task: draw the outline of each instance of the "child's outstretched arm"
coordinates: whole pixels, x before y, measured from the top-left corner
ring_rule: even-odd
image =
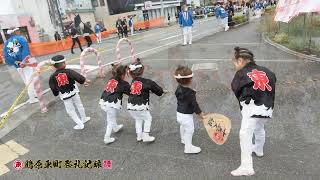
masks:
[[[69,69],[68,70],[71,77],[72,78],[77,82],[80,84],[85,84],[83,85],[88,86],[91,82],[92,81],[88,80],[83,76],[77,72],[73,70]]]
[[[151,81],[151,92],[157,95],[158,96],[162,96],[162,95],[164,92],[162,88],[163,87],[161,87],[156,83],[153,81]]]

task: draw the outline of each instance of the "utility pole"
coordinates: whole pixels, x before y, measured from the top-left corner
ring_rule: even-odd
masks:
[[[161,6],[161,16],[164,17],[165,17],[164,13],[163,0],[160,0]]]
[[[58,0],[54,0],[57,11],[60,24],[62,32],[61,30],[62,34],[64,32],[64,28],[61,15],[58,3]]]

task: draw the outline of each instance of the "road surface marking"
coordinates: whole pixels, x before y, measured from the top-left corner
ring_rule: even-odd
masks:
[[[11,140],[6,143],[4,144],[6,145],[12,150],[18,154],[21,155],[23,155],[29,152],[29,150],[25,148],[21,145],[17,143],[13,140]]]
[[[182,36],[182,34],[178,34],[173,36],[172,36],[162,39],[158,40],[158,42],[160,42],[166,40],[171,39],[175,37]],[[195,29],[193,32],[197,32]]]
[[[16,159],[20,156],[25,154],[29,152],[29,150],[17,143],[13,140],[10,140],[4,144],[0,144],[0,176],[10,171],[5,164],[15,160]]]
[[[10,171],[11,170],[4,165],[0,164],[0,176]]]

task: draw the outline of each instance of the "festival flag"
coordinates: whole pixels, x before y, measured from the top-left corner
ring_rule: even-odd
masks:
[[[279,0],[276,8],[276,12],[274,20],[277,21],[285,22],[287,23],[288,22],[293,18],[297,16],[301,13],[318,12],[320,12],[320,0]]]

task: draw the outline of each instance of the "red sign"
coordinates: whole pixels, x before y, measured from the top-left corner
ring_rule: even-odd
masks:
[[[69,84],[68,78],[66,74],[67,73],[60,73],[55,77],[59,87],[64,86],[67,84]]]

